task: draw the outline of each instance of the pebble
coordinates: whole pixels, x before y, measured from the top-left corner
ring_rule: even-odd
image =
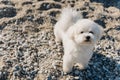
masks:
[[[115,80],[120,80],[120,77],[116,77]]]
[[[60,9],[61,7],[61,5],[52,3],[42,3],[39,9],[40,10],[48,10],[54,8],[56,8]]]
[[[50,44],[48,45],[52,47],[52,46],[56,44],[54,43],[56,42],[52,41],[47,42]]]
[[[61,65],[62,61],[58,60],[57,60],[53,62],[52,65],[54,69],[55,69]]]
[[[79,80],[79,76],[73,78],[76,80]]]
[[[79,70],[75,70],[74,73],[74,74],[78,76],[80,74]]]
[[[52,80],[52,76],[50,75],[48,75],[46,80]]]
[[[0,18],[7,17],[12,17],[16,16],[17,13],[15,8],[13,7],[2,7],[4,8],[0,8]]]
[[[57,14],[61,12],[58,11],[52,11],[52,13],[51,11],[49,15],[53,17],[56,17]]]
[[[38,63],[34,63],[34,66],[37,67],[38,65]]]
[[[33,21],[37,22],[37,23],[42,25],[43,23],[44,25],[45,20],[44,22],[44,17],[41,17],[36,19]]]
[[[60,2],[61,2],[61,0],[55,0],[53,1]]]
[[[52,80],[55,80],[57,78],[54,76],[52,76]]]

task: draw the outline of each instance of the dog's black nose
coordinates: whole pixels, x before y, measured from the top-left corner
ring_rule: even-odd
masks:
[[[90,40],[90,36],[86,36],[86,39],[89,40]]]

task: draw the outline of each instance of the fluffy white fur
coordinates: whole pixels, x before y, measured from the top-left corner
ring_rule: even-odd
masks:
[[[92,21],[88,19],[82,19],[80,12],[75,11],[70,8],[64,8],[62,11],[60,18],[56,24],[54,28],[55,39],[56,43],[61,42],[63,43],[64,50],[63,63],[63,70],[65,73],[69,73],[72,69],[73,67],[76,63],[79,64],[80,68],[83,69],[87,66],[89,61],[92,56],[93,52],[93,49],[98,40],[101,38],[103,30],[101,26]]]

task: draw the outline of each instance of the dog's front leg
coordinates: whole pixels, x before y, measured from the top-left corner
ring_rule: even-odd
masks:
[[[63,58],[63,70],[66,74],[67,73],[71,72],[74,64],[74,61],[73,61],[71,56],[69,55],[64,55]]]

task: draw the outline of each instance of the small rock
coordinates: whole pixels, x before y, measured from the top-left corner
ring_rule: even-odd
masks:
[[[79,76],[73,78],[76,80],[79,80]]]
[[[49,15],[53,17],[56,17],[57,14],[61,12],[58,11],[52,11],[52,13],[51,11]]]
[[[52,76],[52,80],[55,80],[57,78],[54,76]]]
[[[54,25],[57,21],[55,19],[51,19],[51,23]]]
[[[120,80],[120,77],[116,77],[115,80]]]
[[[42,25],[44,22],[44,17],[40,17],[40,18],[35,19],[35,23],[36,21],[37,23]]]
[[[79,70],[75,70],[74,73],[74,74],[78,76],[80,74]]]
[[[61,2],[61,0],[55,0],[53,1],[60,2]]]
[[[61,5],[53,3],[42,3],[39,9],[40,10],[48,10],[52,8],[56,8],[60,9],[61,7]]]
[[[7,17],[12,17],[16,16],[17,13],[15,8],[13,7],[2,7],[4,8],[0,8],[0,18]]]
[[[47,78],[47,80],[52,80],[52,78],[50,74]]]
[[[38,63],[34,63],[34,66],[37,67],[38,65]]]
[[[59,61],[55,61],[55,63],[54,61],[52,65],[53,67],[55,69],[60,66],[60,64],[63,62]]]
[[[25,5],[31,4],[32,6],[32,2],[31,1],[27,1],[22,3],[23,7]]]
[[[2,3],[6,5],[14,5],[12,6],[16,5],[14,4],[9,0],[1,0]]]

